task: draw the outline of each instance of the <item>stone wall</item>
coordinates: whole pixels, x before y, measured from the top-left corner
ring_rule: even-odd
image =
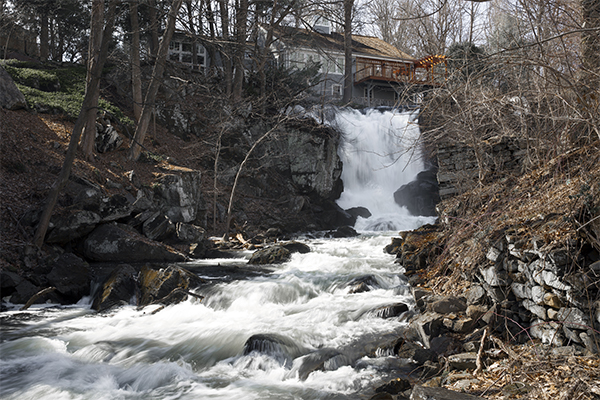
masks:
[[[439,193],[442,200],[464,192],[474,187],[480,179],[493,174],[497,171],[508,172],[520,172],[527,157],[527,141],[519,138],[503,136],[497,136],[484,141],[480,141],[475,145],[470,145],[447,139],[440,141],[436,144],[436,151],[438,166],[437,178],[439,185]]]

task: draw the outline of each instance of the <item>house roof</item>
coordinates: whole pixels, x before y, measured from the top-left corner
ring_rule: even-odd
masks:
[[[324,34],[306,29],[291,27],[286,27],[275,28],[274,34],[281,42],[287,46],[311,48],[315,48],[344,53],[344,35],[336,32],[329,34]],[[352,50],[354,56],[371,57],[392,59],[415,60],[414,58],[396,48],[392,45],[376,37],[357,35],[352,35]]]

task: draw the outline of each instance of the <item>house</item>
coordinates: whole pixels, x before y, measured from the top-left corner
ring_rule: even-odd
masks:
[[[191,37],[182,32],[175,32],[169,44],[168,59],[182,64],[188,67],[193,71],[205,72],[209,64],[208,54],[205,47]]]
[[[360,35],[352,35],[352,64],[353,78],[352,101],[366,106],[393,105],[401,101],[405,104],[416,100],[422,91],[431,87],[441,85],[445,80],[445,56],[431,56],[417,60],[379,38]],[[316,22],[312,29],[306,29],[291,27],[279,27],[274,30],[275,39],[271,47],[274,56],[279,64],[289,68],[303,68],[311,63],[320,63],[320,72],[323,78],[319,84],[311,89],[312,94],[328,100],[341,99],[343,94],[345,53],[343,34],[333,32],[329,24]]]

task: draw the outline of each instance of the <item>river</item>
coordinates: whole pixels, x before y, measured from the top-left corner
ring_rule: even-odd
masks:
[[[220,277],[215,284],[202,290],[203,300],[193,299],[165,308],[154,314],[155,306],[138,309],[134,306],[124,306],[105,313],[90,310],[90,297],[68,307],[49,304],[35,306],[26,311],[13,310],[2,313],[0,353],[0,394],[2,399],[338,399],[362,399],[379,380],[402,372],[402,362],[382,352],[367,355],[369,346],[380,337],[399,331],[406,322],[403,317],[381,318],[376,311],[378,307],[399,303],[414,306],[402,268],[382,249],[398,231],[413,229],[433,219],[411,215],[388,199],[398,187],[414,178],[423,167],[409,146],[401,147],[419,137],[411,113],[373,112],[349,111],[338,113],[335,123],[346,133],[339,151],[344,163],[345,190],[339,201],[341,207],[366,206],[374,214],[370,219],[359,218],[355,227],[361,234],[358,238],[336,239],[301,236],[296,239],[310,245],[311,253],[293,255],[290,261],[248,279],[229,281]],[[219,263],[223,266],[244,267],[251,253],[247,251],[234,260],[200,260],[182,265],[209,279],[216,277],[203,275],[203,269]],[[351,283],[355,278],[366,282],[371,290],[352,294]],[[245,347],[245,343],[253,336],[273,340],[262,347]],[[319,369],[310,366],[321,361]]]

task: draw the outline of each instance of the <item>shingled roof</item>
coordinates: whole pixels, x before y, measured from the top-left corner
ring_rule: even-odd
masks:
[[[344,52],[344,36],[336,32],[329,34],[324,34],[314,31],[300,28],[288,27],[278,27],[274,32],[279,41],[288,46],[310,48],[341,52]],[[358,56],[383,58],[392,59],[415,60],[414,58],[405,53],[388,43],[376,37],[357,35],[352,35],[352,47],[353,55]]]

